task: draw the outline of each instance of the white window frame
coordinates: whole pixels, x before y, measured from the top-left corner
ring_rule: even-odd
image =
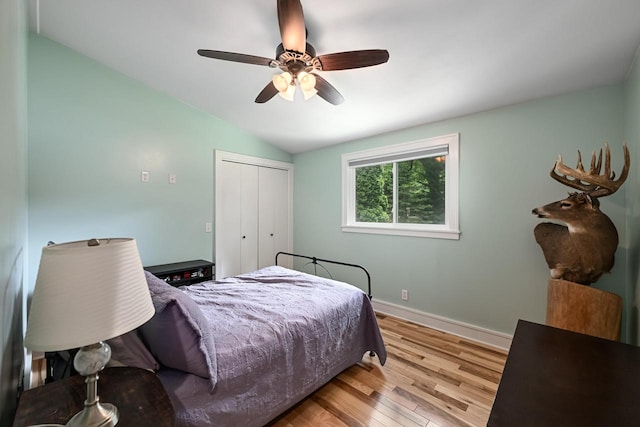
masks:
[[[394,235],[433,238],[452,239],[458,240],[460,235],[459,224],[459,133],[356,152],[342,154],[342,232],[349,232]],[[359,222],[355,221],[356,197],[356,167],[390,162],[390,158],[397,162],[423,157],[425,152],[434,151],[439,149],[446,150],[445,175],[445,224],[370,223],[366,222]]]

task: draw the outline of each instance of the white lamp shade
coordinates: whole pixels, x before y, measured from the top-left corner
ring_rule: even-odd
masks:
[[[54,351],[76,348],[106,340],[133,330],[151,318],[155,313],[135,240],[130,238],[100,239],[100,246],[89,246],[87,240],[53,245],[43,248],[39,269],[30,309],[25,340],[25,347],[37,351]]]

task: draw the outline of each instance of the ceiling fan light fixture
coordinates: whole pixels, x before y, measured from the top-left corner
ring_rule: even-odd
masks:
[[[280,91],[279,94],[280,96],[288,101],[294,101],[295,88],[296,88],[294,84],[288,86],[288,88],[284,91]]]
[[[305,71],[301,71],[297,76],[300,86],[303,91],[309,91],[313,89],[315,89],[316,83],[316,79],[314,75],[306,72]]]
[[[317,94],[318,92],[315,88],[314,89],[308,90],[303,90],[304,99],[307,100],[311,98]]]
[[[218,50],[198,49],[197,52],[200,56],[234,62],[278,68],[284,72],[272,77],[272,81],[265,86],[255,99],[255,103],[265,103],[278,94],[292,102],[296,86],[300,86],[306,100],[316,95],[333,105],[339,105],[345,100],[336,88],[314,71],[324,71],[347,70],[373,66],[385,63],[389,60],[389,51],[382,49],[372,49],[348,51],[325,54],[317,56],[315,48],[306,41],[307,32],[301,0],[277,0],[278,25],[282,42],[276,48],[276,59],[272,58]]]
[[[280,74],[273,76],[272,80],[273,84],[278,91],[280,96],[289,101],[294,101],[295,85],[292,74],[288,72],[284,72]]]
[[[281,92],[280,95],[285,99],[289,101],[294,101],[295,87],[294,85],[290,85],[286,92]]]
[[[274,75],[272,79],[273,84],[276,88],[281,94],[288,91],[291,86],[293,80],[293,76],[288,72],[283,72],[282,74]]]
[[[318,91],[315,89],[316,83],[316,79],[314,75],[303,71],[301,71],[297,77],[299,84],[305,100],[307,100],[316,95]]]

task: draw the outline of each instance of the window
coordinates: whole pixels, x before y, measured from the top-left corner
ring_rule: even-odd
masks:
[[[342,231],[353,232],[459,239],[458,220],[458,133],[445,136],[342,155],[343,207]]]

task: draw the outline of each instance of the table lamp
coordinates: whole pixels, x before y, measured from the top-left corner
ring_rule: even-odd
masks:
[[[155,313],[135,240],[127,238],[98,239],[49,245],[43,248],[29,315],[24,345],[31,350],[44,352],[66,350],[81,347],[74,359],[74,367],[81,375],[86,376],[87,396],[83,409],[68,422],[67,426],[115,426],[120,415],[114,405],[100,402],[97,392],[98,373],[105,367],[111,356],[111,349],[104,341],[131,331],[149,320]]]

